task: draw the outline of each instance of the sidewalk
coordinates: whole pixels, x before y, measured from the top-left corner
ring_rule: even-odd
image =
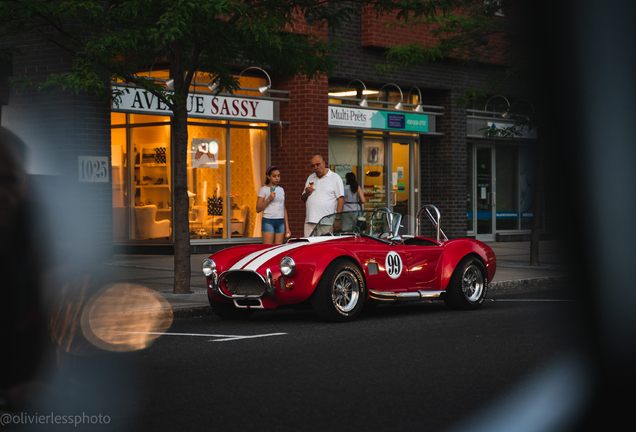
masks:
[[[169,305],[176,317],[190,317],[208,313],[209,309],[205,280],[200,270],[201,262],[209,255],[205,254],[191,255],[191,294],[173,294],[173,281],[174,257],[170,255],[114,255],[113,259],[103,264],[108,270],[114,282],[132,284],[138,286],[149,300],[147,305],[139,304],[134,307],[141,312],[157,308],[157,299],[166,299],[160,303],[164,309]],[[490,284],[490,293],[527,289],[548,285],[565,280],[568,275],[562,242],[554,241],[541,241],[540,246],[540,267],[529,267],[530,242],[520,242],[488,243],[497,256],[497,272]]]

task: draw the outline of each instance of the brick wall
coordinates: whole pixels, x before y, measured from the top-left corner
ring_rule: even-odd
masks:
[[[439,38],[435,36],[432,31],[440,26],[436,24],[427,25],[409,26],[395,25],[398,12],[396,12],[377,18],[375,14],[371,9],[367,11],[362,11],[360,19],[361,25],[361,45],[365,47],[379,47],[384,48],[392,46],[403,46],[415,43],[425,46],[434,46],[439,42]],[[503,64],[502,50],[506,44],[502,34],[494,34],[489,36],[488,47],[496,52],[489,60],[490,63]],[[477,52],[484,52],[484,47],[476,47]],[[500,18],[493,19],[509,19],[505,17]]]
[[[281,169],[281,186],[286,190],[286,205],[290,225],[293,236],[302,236],[304,231],[305,205],[300,198],[307,178],[312,172],[309,165],[312,157],[316,154],[322,155],[328,163],[328,82],[326,76],[309,82],[304,76],[290,79],[277,81],[274,88],[290,91],[290,103],[281,102],[280,109],[280,120],[292,124],[281,126],[272,126],[271,152],[272,164]]]
[[[433,204],[439,209],[442,216],[440,225],[442,229],[449,238],[466,237],[466,171],[467,167],[466,148],[466,110],[455,105],[453,101],[457,96],[457,91],[450,91],[437,92],[436,97],[432,101],[435,105],[444,106],[444,116],[437,118],[437,130],[444,136],[423,136],[421,141],[420,162],[421,172],[420,187],[422,204]]]

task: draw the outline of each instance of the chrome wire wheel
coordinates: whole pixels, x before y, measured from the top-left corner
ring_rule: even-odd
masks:
[[[461,288],[467,300],[474,303],[480,299],[484,290],[484,276],[480,269],[476,265],[472,264],[465,268],[463,275],[462,274]]]
[[[347,313],[354,309],[358,302],[361,290],[360,285],[356,276],[351,270],[343,270],[335,276],[332,286],[332,298],[334,306],[341,312]]]

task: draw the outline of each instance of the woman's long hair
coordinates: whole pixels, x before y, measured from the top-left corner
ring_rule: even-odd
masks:
[[[345,175],[346,182],[350,187],[352,193],[356,193],[358,190],[359,185],[353,172],[350,172]]]
[[[269,177],[273,171],[280,171],[279,169],[274,166],[272,166],[267,169],[266,174],[265,185],[269,185],[270,184],[270,180]]]

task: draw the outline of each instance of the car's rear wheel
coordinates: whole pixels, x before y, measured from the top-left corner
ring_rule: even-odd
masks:
[[[366,293],[364,280],[361,272],[357,266],[351,262],[345,259],[340,259],[331,263],[323,275],[312,297],[312,306],[318,316],[324,320],[334,322],[341,322],[353,320],[358,316],[362,309]]]
[[[487,275],[486,270],[482,262],[478,259],[474,257],[468,256],[461,260],[455,269],[445,293],[444,300],[447,305],[453,309],[472,310],[479,308],[486,298],[488,287]]]
[[[208,292],[208,298],[210,306],[214,313],[220,317],[224,319],[244,319],[249,317],[253,312],[253,310],[249,309],[236,308],[233,303],[223,303],[217,302],[212,300]]]

